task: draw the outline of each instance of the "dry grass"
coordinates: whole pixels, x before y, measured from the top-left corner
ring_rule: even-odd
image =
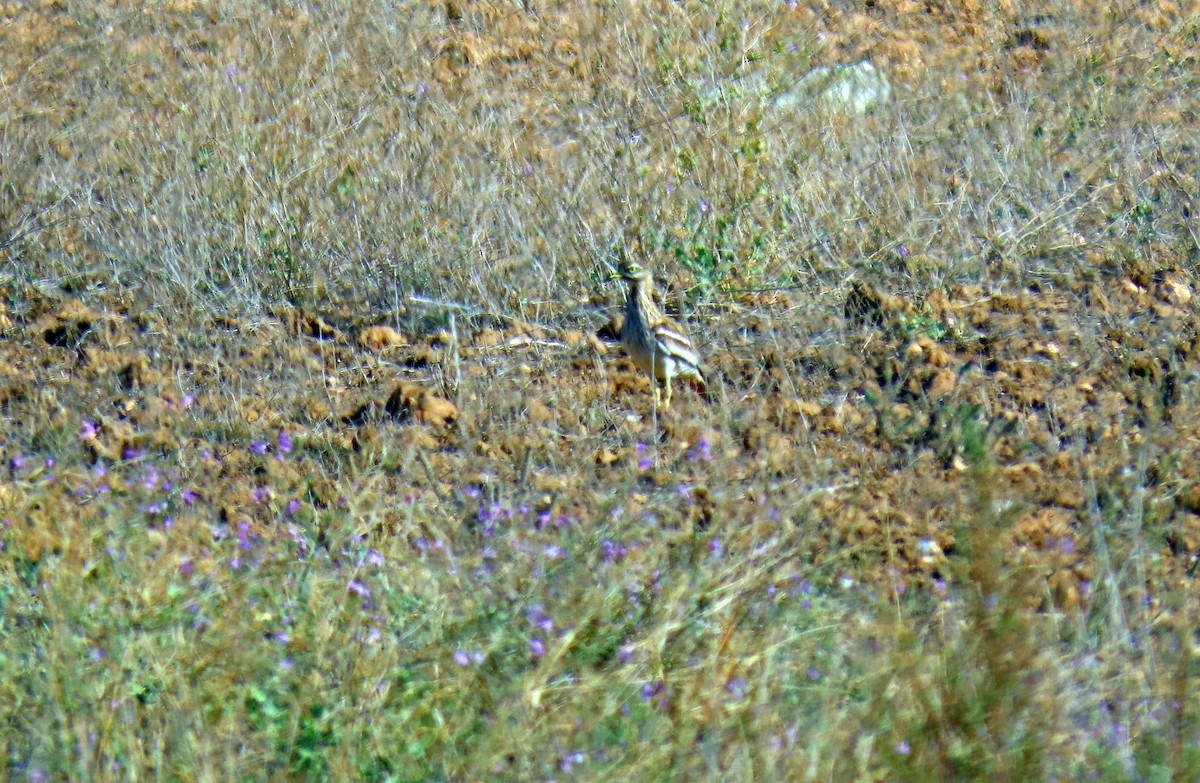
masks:
[[[1197,9],[1167,4],[977,8],[976,4],[633,3],[544,5],[171,2],[148,4],[65,2],[0,5],[0,759],[12,780],[596,780],[1193,780],[1200,771],[1196,647],[1200,496],[1196,283]],[[637,246],[654,266],[710,365],[711,406],[689,395],[662,417],[647,408],[646,382],[603,336],[622,294],[607,281],[618,256]],[[864,118],[779,110],[754,85],[784,90],[811,67],[869,56],[894,82],[895,100]]]

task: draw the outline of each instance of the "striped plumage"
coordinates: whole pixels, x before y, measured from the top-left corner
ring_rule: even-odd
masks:
[[[663,408],[669,407],[672,394],[671,379],[680,378],[690,381],[702,392],[707,390],[699,355],[682,326],[667,316],[654,301],[654,281],[648,270],[633,262],[627,262],[616,276],[628,282],[629,289],[626,302],[624,323],[621,332],[622,343],[636,365],[651,376],[656,402],[660,399],[659,381],[664,385],[665,393],[661,396]]]

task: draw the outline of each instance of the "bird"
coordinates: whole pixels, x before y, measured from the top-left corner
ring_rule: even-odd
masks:
[[[664,313],[654,300],[655,287],[652,274],[638,263],[626,260],[613,278],[624,280],[628,285],[624,322],[621,331],[621,342],[637,367],[651,376],[656,405],[661,401],[663,408],[669,408],[672,394],[672,379],[679,378],[689,381],[703,393],[707,391],[699,354],[683,327]]]

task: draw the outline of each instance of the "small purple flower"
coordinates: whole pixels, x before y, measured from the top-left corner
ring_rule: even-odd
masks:
[[[541,605],[535,605],[526,610],[526,619],[531,625],[540,631],[548,634],[552,632],[554,628],[554,621],[543,610]]]
[[[473,485],[465,485],[461,491],[464,496],[470,499],[478,498],[480,494],[479,488]]]
[[[384,558],[376,549],[369,549],[367,556],[367,563],[373,566],[382,566],[384,563]]]
[[[194,563],[190,560],[184,560],[179,567],[179,571],[181,576],[186,579],[191,577],[194,571]]]
[[[143,450],[132,447],[126,447],[122,452],[122,459],[125,461],[134,461],[142,458],[146,455]]]
[[[107,471],[106,466],[101,462],[97,462],[92,471],[93,475],[98,478],[101,478],[105,476]]]
[[[89,419],[82,419],[82,431],[80,435],[80,439],[88,440],[96,438],[98,434],[98,429],[93,421]]]
[[[603,558],[606,563],[614,563],[623,558],[626,553],[626,549],[624,545],[606,538],[601,541],[601,549]]]
[[[902,742],[897,743],[895,749],[897,753],[901,755],[906,756],[911,752],[911,745],[905,740],[900,741]]]
[[[737,677],[727,682],[724,689],[731,694],[735,699],[740,701],[745,698],[748,690],[748,684],[744,677]]]
[[[564,756],[560,762],[560,768],[563,773],[570,773],[575,765],[582,764],[585,760],[585,755],[579,751],[575,751]]]
[[[701,214],[705,213],[709,210],[709,206],[706,200],[701,197],[698,202],[698,209]]]
[[[477,666],[481,665],[484,660],[484,655],[482,651],[478,649],[470,651],[470,658],[471,662]]]
[[[19,454],[11,457],[10,463],[12,470],[16,472],[21,472],[25,469],[26,463],[26,459],[23,455]]]
[[[181,400],[181,406],[184,410],[194,404],[195,399],[194,395],[188,393],[184,394]]]
[[[531,655],[536,658],[540,657],[545,654],[545,644],[542,639],[534,637],[530,639],[529,644]]]
[[[368,598],[370,594],[369,588],[362,582],[358,580],[352,579],[347,583],[347,591],[363,598]]]
[[[280,430],[278,437],[278,453],[282,456],[289,455],[293,448],[293,441],[286,431]]]
[[[456,664],[461,667],[466,667],[470,661],[467,651],[459,649],[455,651],[453,658]]]
[[[255,487],[252,491],[252,498],[256,504],[262,504],[270,498],[271,494],[270,490],[268,488],[259,486],[261,487]]]
[[[710,556],[715,559],[720,559],[722,554],[722,544],[719,538],[714,538],[710,540],[709,546],[710,552]]]
[[[230,562],[230,569],[235,571],[240,569],[241,565],[240,558],[234,557]]]
[[[159,477],[156,468],[152,465],[148,465],[145,469],[142,477],[140,481],[145,489],[149,491],[155,490],[158,486]]]
[[[661,693],[664,688],[664,682],[661,680],[654,681],[645,683],[641,688],[641,697],[643,701],[649,701],[655,696]]]
[[[251,444],[251,449],[255,454],[264,455],[267,453],[269,445],[266,441],[256,441]]]
[[[900,245],[897,250],[898,255],[903,259],[907,259],[910,254],[908,248],[904,245]]]
[[[635,649],[633,645],[625,644],[618,649],[617,656],[620,662],[627,665],[632,663],[634,661],[635,653]]]
[[[180,495],[186,507],[192,507],[197,499],[199,498],[199,493],[193,489],[188,488],[182,491]]]
[[[666,186],[666,190],[668,195],[672,195],[674,193],[676,186],[674,182],[668,181]]]
[[[685,482],[681,482],[676,490],[678,494],[686,503],[690,504],[691,500],[691,486]]]

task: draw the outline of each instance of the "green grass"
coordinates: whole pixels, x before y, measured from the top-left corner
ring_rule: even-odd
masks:
[[[1053,1],[1037,19],[1009,10],[843,4],[811,13],[803,3],[361,4],[315,3],[9,4],[0,14],[0,771],[13,780],[747,780],[1060,781],[1195,780],[1200,772],[1196,474],[1195,221],[1196,16],[1148,7],[1092,11]],[[605,321],[610,267],[626,252],[648,256],[710,359],[716,402],[654,415],[613,381],[616,354],[586,341]],[[859,119],[814,111],[780,114],[743,79],[785,87],[813,67],[869,55],[893,83],[894,101]],[[457,419],[430,427],[384,409],[399,381],[454,400]],[[414,344],[375,354],[353,341],[362,325],[393,324]],[[860,280],[889,295],[852,312],[846,292]],[[289,317],[319,317],[348,336],[309,335]],[[955,387],[933,394],[934,370],[952,370]]]

